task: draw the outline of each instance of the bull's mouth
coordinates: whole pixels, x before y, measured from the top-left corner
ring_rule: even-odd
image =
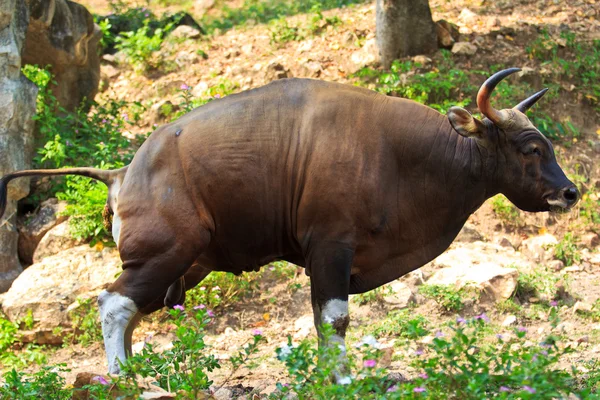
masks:
[[[570,211],[573,207],[575,203],[570,204],[564,199],[557,198],[552,196],[553,197],[547,196],[546,201],[549,207],[549,211],[553,213],[566,213]]]

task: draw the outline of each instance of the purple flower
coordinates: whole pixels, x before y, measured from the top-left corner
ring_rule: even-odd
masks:
[[[527,332],[527,328],[523,327],[519,327],[516,329],[520,332]]]
[[[456,321],[458,324],[462,324],[466,323],[466,320],[464,318],[460,317],[459,316],[456,320]]]
[[[419,356],[424,354],[423,350],[419,349],[417,350],[416,350],[414,354],[418,356]]]
[[[490,320],[486,314],[484,313],[481,314],[476,316],[475,315],[474,319],[479,320],[479,319],[485,321],[483,322],[489,323],[490,321]]]
[[[417,387],[413,389],[414,392],[419,393],[425,392],[427,390],[423,387]]]
[[[529,386],[525,385],[522,389],[532,394],[536,393],[536,390],[533,388]]]
[[[392,385],[394,386],[389,387],[386,392],[394,392],[398,390],[398,389],[397,385]]]
[[[548,354],[548,351],[544,350],[543,349],[540,353],[545,356],[548,356],[549,352]]]
[[[109,385],[109,383],[104,377],[100,376],[95,376],[92,380],[96,381],[103,385]]]
[[[368,368],[372,368],[376,366],[376,360],[370,359],[369,360],[365,360],[363,364],[364,364],[364,366]]]
[[[207,308],[206,307],[204,304],[199,304],[201,305],[194,306],[193,309],[195,310]]]
[[[554,300],[550,302],[550,305],[554,307],[558,305],[558,302]]]
[[[222,97],[221,96],[220,94],[216,94],[215,93],[214,98],[218,99]]]
[[[106,119],[102,119],[101,123],[102,122],[103,123],[107,123],[107,120]]]
[[[185,83],[181,85],[180,88],[180,89],[185,91],[190,89],[190,87],[186,84]]]
[[[75,129],[75,133],[79,133],[79,130],[77,129]]]
[[[253,335],[255,336],[259,336],[263,335],[263,331],[259,329],[254,329],[252,332]]]
[[[185,310],[184,306],[180,305],[177,305],[173,306],[173,310],[174,309],[182,311]]]
[[[145,13],[144,15],[145,17],[149,17],[149,13]]]
[[[429,378],[427,374],[428,373],[423,373],[419,374],[419,377],[423,379],[427,379]]]
[[[127,113],[123,113],[122,116],[122,117],[125,121],[129,121],[129,118]]]
[[[499,389],[500,392],[509,392],[510,390],[511,389],[505,386],[501,386]]]
[[[500,340],[504,339],[503,338],[503,335],[501,334],[496,334],[496,337]]]
[[[435,337],[438,338],[444,337],[445,335],[442,331],[438,331],[435,333]]]
[[[214,317],[215,315],[213,311],[211,310],[207,310],[207,315],[210,317]]]

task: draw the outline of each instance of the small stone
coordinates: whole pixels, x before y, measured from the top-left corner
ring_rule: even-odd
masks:
[[[580,272],[583,270],[580,266],[576,265],[572,265],[574,266],[570,266],[563,269],[562,271],[567,272]]]
[[[502,323],[502,326],[505,327],[515,324],[517,320],[516,316],[512,315],[508,315]]]
[[[539,263],[553,259],[553,248],[558,242],[555,236],[548,234],[534,236],[524,240],[520,248],[521,253],[534,261]]]
[[[510,248],[514,248],[512,244],[508,238],[504,237],[503,237],[498,241],[498,245],[502,246],[500,247]]]
[[[466,223],[463,227],[459,233],[455,241],[464,242],[470,243],[478,241],[483,241],[484,239],[483,235],[478,231],[476,229],[474,225]]]
[[[460,34],[457,26],[445,20],[440,20],[435,23],[436,34],[438,41],[438,46],[442,48],[450,49],[457,40],[458,42]]]
[[[600,244],[600,237],[595,233],[590,233],[581,236],[580,243],[585,247],[591,250],[592,250]]]
[[[391,305],[394,309],[400,309],[408,307],[410,304],[415,303],[415,295],[412,291],[409,286],[404,283],[397,280],[386,286],[392,289],[392,294],[384,296],[384,302]]]
[[[487,20],[486,25],[489,29],[496,28],[494,27],[498,27],[502,24],[501,23],[500,19],[496,17],[492,17]]]
[[[307,40],[300,42],[297,48],[297,52],[300,53],[306,52],[310,51],[313,47],[313,43],[314,43],[312,39],[308,39],[310,40]]]
[[[181,39],[195,39],[200,38],[202,33],[197,29],[187,25],[180,25],[171,32],[170,35],[171,37]]]
[[[280,79],[286,78],[290,77],[290,73],[289,69],[285,68],[282,64],[276,61],[272,61],[266,66],[265,73],[265,78],[270,81]]]
[[[477,51],[477,46],[473,45],[472,43],[466,42],[455,42],[451,50],[453,54],[460,55],[465,55],[469,56],[474,55]]]
[[[552,271],[557,272],[561,270],[565,267],[564,262],[560,260],[551,260],[546,263],[547,267]]]
[[[102,65],[101,68],[101,75],[105,76],[110,79],[114,78],[120,74],[120,71],[113,66],[111,65]]]
[[[465,9],[462,9],[458,17],[458,20],[466,24],[471,25],[475,24],[477,21],[477,14],[467,8],[463,8]]]
[[[205,96],[208,89],[208,84],[203,81],[195,85],[191,91],[191,94],[195,97],[203,97]]]
[[[253,51],[253,45],[252,43],[248,43],[248,44],[242,46],[241,49],[242,53],[246,55],[251,55]]]
[[[432,59],[424,55],[417,55],[412,58],[412,61],[417,64],[422,64],[420,65],[425,66],[431,63],[432,61]]]
[[[581,301],[577,301],[573,307],[573,311],[574,315],[577,311],[591,312],[593,308],[592,304],[590,304],[586,302]]]

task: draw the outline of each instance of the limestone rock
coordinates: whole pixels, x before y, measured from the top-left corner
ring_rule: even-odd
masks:
[[[56,83],[52,89],[61,106],[68,110],[75,110],[80,104],[83,99],[93,100],[97,92],[100,79],[100,60],[98,52],[98,43],[102,35],[98,26],[94,23],[92,14],[83,6],[68,0],[42,1],[27,0],[30,15],[25,44],[22,55],[24,64],[51,65]]]
[[[384,302],[396,309],[400,309],[408,307],[411,304],[415,302],[415,295],[410,287],[403,282],[397,280],[386,286],[392,289],[392,294],[384,296]]]
[[[312,314],[307,314],[297,319],[294,323],[294,330],[296,333],[292,336],[296,340],[301,340],[307,337],[311,333],[314,326],[314,318]]]
[[[503,247],[499,245],[487,242],[475,242],[468,244],[458,243],[434,260],[433,264],[439,267],[459,267],[463,266],[487,264],[492,263],[503,267],[510,266],[533,267],[532,263],[525,260],[516,252],[511,248]]]
[[[427,283],[432,284],[455,285],[458,287],[463,287],[469,285],[473,285],[480,291],[481,295],[480,300],[495,302],[509,299],[513,294],[517,286],[518,272],[515,268],[505,268],[493,263],[485,263],[477,265],[466,265],[447,268],[437,271]]]
[[[347,72],[352,73],[356,72],[365,66],[375,63],[378,59],[379,56],[378,51],[376,39],[373,38],[366,41],[362,48],[352,53],[350,57],[350,61],[346,67]]]
[[[421,64],[423,66],[429,65],[432,61],[432,59],[424,55],[417,55],[412,58],[412,61],[417,64]]]
[[[71,237],[69,230],[68,221],[64,221],[51,229],[43,236],[33,254],[33,263],[40,263],[45,258],[56,254],[66,249],[68,249],[80,244],[81,242]]]
[[[586,248],[592,250],[597,247],[600,243],[600,237],[595,233],[590,233],[581,236],[580,243]]]
[[[513,325],[517,322],[517,319],[515,315],[508,315],[502,323],[502,326],[505,327]]]
[[[18,225],[19,236],[18,245],[18,251],[19,257],[22,263],[29,265],[33,263],[33,255],[37,246],[45,234],[51,229],[62,222],[66,221],[67,217],[58,215],[66,208],[66,202],[60,202],[54,197],[43,202],[35,213],[30,215],[26,215]]]
[[[29,19],[29,11],[24,1],[17,0],[1,0],[0,5],[0,175],[30,167],[30,159],[33,148],[33,133],[34,123],[32,118],[36,109],[37,87],[22,75],[20,70],[23,64],[21,56]],[[5,292],[22,270],[17,254],[18,238],[16,223],[16,201],[26,196],[29,191],[29,183],[27,179],[21,179],[9,184],[7,208],[4,215],[0,220],[0,293]]]
[[[270,81],[280,79],[286,78],[290,77],[290,71],[285,66],[280,63],[276,61],[272,61],[266,66],[265,73],[265,78]]]
[[[454,241],[470,243],[477,241],[483,241],[485,238],[480,232],[476,230],[475,226],[467,223],[463,227]]]
[[[558,242],[555,236],[548,234],[542,234],[544,235],[533,236],[523,241],[520,247],[521,253],[533,261],[538,263],[550,260],[553,258],[553,248]]]
[[[458,55],[465,55],[469,56],[474,55],[477,51],[477,46],[468,42],[456,42],[452,47],[452,53]]]
[[[202,33],[201,31],[193,27],[185,25],[180,25],[171,32],[170,36],[177,39],[196,39],[201,37]]]
[[[95,296],[115,280],[116,274],[122,271],[120,258],[116,249],[106,248],[99,252],[85,244],[59,253],[27,268],[13,283],[9,291],[1,296],[2,310],[11,321],[16,321],[26,315],[31,309],[35,322],[33,339],[43,336],[46,341],[58,339],[53,337],[53,330],[58,327],[71,328],[67,310],[70,305],[76,302],[78,298],[89,298]]]

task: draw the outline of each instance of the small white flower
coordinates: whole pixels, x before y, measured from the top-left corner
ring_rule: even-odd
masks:
[[[376,349],[380,349],[383,347],[381,343],[377,341],[377,340],[374,336],[370,335],[365,335],[361,340],[361,341],[356,344],[355,347],[358,348],[362,347],[364,345],[375,348]]]
[[[341,385],[348,385],[352,383],[352,378],[350,376],[346,376],[339,379],[337,383]]]
[[[283,344],[280,349],[280,354],[279,352],[280,357],[286,358],[287,357],[291,355],[293,347],[286,344]]]

